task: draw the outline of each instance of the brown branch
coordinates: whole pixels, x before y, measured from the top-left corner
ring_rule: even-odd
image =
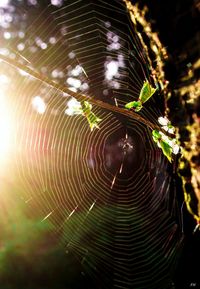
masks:
[[[22,64],[15,60],[9,58],[3,55],[0,55],[0,59],[12,66],[21,70],[22,70],[31,76],[49,85],[59,91],[63,93],[66,93],[70,95],[79,101],[83,101],[86,100],[90,102],[92,104],[97,106],[126,116],[136,120],[144,124],[152,130],[156,129],[157,130],[161,131],[166,135],[170,137],[174,137],[175,136],[171,134],[162,129],[161,127],[152,123],[133,111],[129,111],[129,110],[118,107],[94,98],[89,97],[85,95],[71,91],[70,89],[53,81],[44,75],[37,72],[28,66]]]

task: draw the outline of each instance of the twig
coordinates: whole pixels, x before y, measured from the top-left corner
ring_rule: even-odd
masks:
[[[21,70],[22,70],[31,76],[49,85],[59,91],[63,93],[66,93],[70,95],[76,99],[81,102],[82,101],[86,100],[90,102],[92,104],[97,106],[126,116],[136,120],[144,124],[152,130],[156,129],[157,130],[161,131],[166,135],[170,137],[174,137],[174,135],[169,133],[164,130],[159,126],[152,123],[133,111],[130,111],[110,104],[97,99],[89,97],[85,95],[71,91],[70,89],[53,81],[44,75],[37,72],[28,66],[20,63],[18,61],[11,59],[10,58],[0,54],[0,59],[5,62]]]

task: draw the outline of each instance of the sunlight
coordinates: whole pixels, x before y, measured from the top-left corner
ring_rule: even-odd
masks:
[[[8,6],[10,1],[8,0],[0,0],[0,7],[3,7],[4,8]]]
[[[0,95],[0,160],[2,165],[2,160],[7,158],[8,154],[10,151],[12,140],[11,141],[12,131],[12,123],[10,118],[9,115],[8,107],[6,102],[6,98],[4,94],[4,93],[1,92]]]
[[[40,96],[37,96],[33,98],[32,101],[32,105],[35,110],[40,114],[43,114],[46,110],[46,105],[44,101]]]

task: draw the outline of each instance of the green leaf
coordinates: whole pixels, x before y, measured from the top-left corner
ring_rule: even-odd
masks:
[[[92,109],[92,105],[87,101],[84,101],[82,105],[83,113],[84,116],[86,117],[88,122],[90,126],[91,132],[95,127],[98,128],[99,128],[98,123],[102,120],[94,114],[91,110]]]
[[[136,110],[134,111],[138,111],[141,110],[142,106],[140,101],[134,101],[127,103],[125,106],[125,108],[132,109],[132,108]]]
[[[153,141],[157,143],[158,141],[158,139],[153,136],[152,135]]]
[[[137,112],[141,110],[143,106],[141,106],[143,105],[139,106],[135,108],[135,112]]]
[[[161,139],[161,135],[158,130],[154,130],[152,131],[152,135],[158,142],[158,139]]]
[[[84,114],[89,114],[91,112],[92,106],[88,101],[84,101],[82,104],[82,107]]]
[[[163,152],[163,154],[167,157],[170,162],[172,161],[172,149],[170,145],[166,142],[162,140],[160,142],[161,148]]]
[[[140,92],[139,99],[142,102],[140,103],[144,103],[154,94],[157,89],[156,87],[156,89],[152,87],[148,81],[145,81],[142,88]]]
[[[94,131],[92,130],[96,127],[97,128],[99,128],[98,124],[101,120],[100,118],[96,116],[92,111],[88,116],[87,119],[90,126],[91,131]]]
[[[138,101],[134,101],[130,102],[125,105],[125,108],[129,109],[133,109],[137,112],[141,110],[143,106],[141,105],[144,103],[155,93],[156,89],[151,86],[148,81],[145,81],[141,90],[140,93]]]

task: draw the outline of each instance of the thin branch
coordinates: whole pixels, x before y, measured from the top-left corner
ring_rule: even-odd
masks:
[[[70,95],[79,101],[83,101],[86,100],[90,102],[92,104],[110,111],[118,113],[126,116],[136,120],[144,124],[152,130],[156,129],[157,130],[161,131],[166,135],[170,137],[174,137],[174,135],[169,133],[164,130],[159,126],[152,123],[133,111],[130,111],[110,104],[97,99],[89,97],[85,95],[71,91],[70,89],[53,81],[44,75],[37,72],[28,66],[20,63],[18,61],[11,59],[10,58],[0,54],[0,59],[5,62],[14,67],[24,71],[25,72],[31,76],[43,82],[59,91]]]

